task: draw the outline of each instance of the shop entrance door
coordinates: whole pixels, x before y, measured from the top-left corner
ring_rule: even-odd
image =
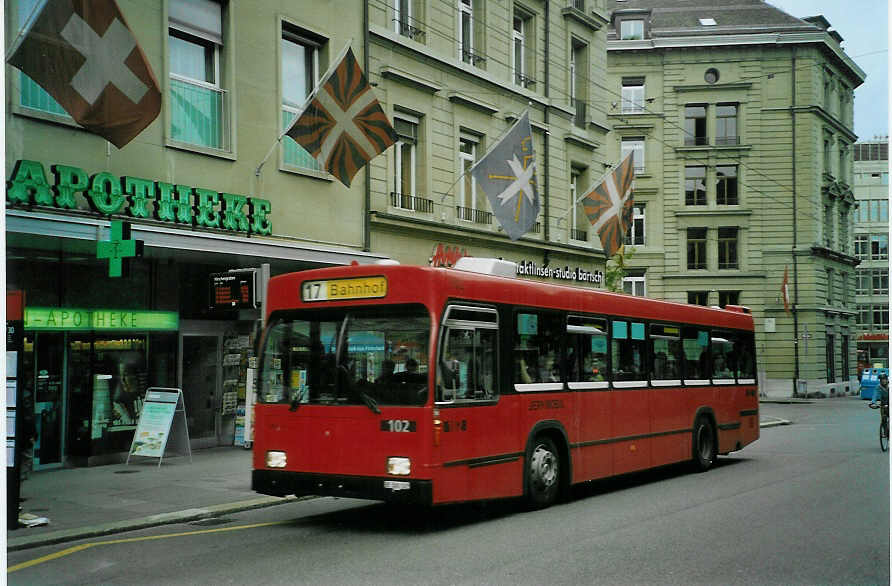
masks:
[[[183,391],[189,434],[193,449],[219,446],[219,408],[221,397],[222,376],[221,372],[222,330],[218,331],[211,325],[190,325],[183,323],[181,327],[180,346],[180,387]]]
[[[34,376],[34,421],[35,433],[33,457],[33,469],[37,470],[61,467],[63,463],[64,443],[64,418],[65,409],[63,388],[65,361],[64,333],[41,333],[36,338],[33,345],[34,353],[33,372],[26,367],[26,376]]]

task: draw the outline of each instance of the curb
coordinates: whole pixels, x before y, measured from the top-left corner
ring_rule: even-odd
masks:
[[[795,398],[760,398],[759,403],[778,404],[811,404],[815,401],[810,399]]]
[[[160,514],[139,518],[32,535],[19,538],[11,538],[7,540],[7,551],[18,551],[48,545],[148,528],[162,525],[188,522],[221,516],[226,514],[274,506],[314,498],[313,496],[305,497],[286,496],[288,497],[266,497]]]

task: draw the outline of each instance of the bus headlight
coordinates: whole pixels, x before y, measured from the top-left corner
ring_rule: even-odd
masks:
[[[405,457],[389,457],[387,461],[387,473],[393,475],[409,475],[411,466],[410,459]]]
[[[266,466],[269,468],[285,468],[287,461],[286,452],[282,451],[267,451],[266,454]]]

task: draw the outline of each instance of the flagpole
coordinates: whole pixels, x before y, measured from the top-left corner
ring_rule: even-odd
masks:
[[[31,12],[22,27],[20,28],[15,40],[6,54],[5,59],[8,63],[9,60],[19,47],[27,33],[33,26],[38,16],[42,11],[49,0],[42,0],[33,7]]]
[[[524,111],[519,114],[515,123],[511,125],[508,129],[502,132],[489,148],[484,155],[476,160],[474,165],[461,173],[457,179],[441,197],[440,203],[441,207],[445,199],[462,178],[473,170],[479,162],[486,158],[494,148],[496,148],[504,137],[511,132],[529,110],[527,107]]]
[[[514,124],[500,134],[495,141],[493,141],[489,148],[483,156],[478,158],[472,166],[467,170],[462,172],[458,179],[453,183],[441,199],[440,204],[442,204],[445,198],[463,177],[470,172],[496,148],[504,137],[511,132],[523,117],[523,116],[529,112],[529,108],[525,108],[518,116]]]
[[[444,201],[447,196],[462,178],[470,172],[473,167],[472,168],[462,172],[457,179],[442,196],[440,202],[441,207]]]

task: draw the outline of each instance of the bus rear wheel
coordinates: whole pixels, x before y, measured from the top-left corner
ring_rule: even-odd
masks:
[[[715,433],[712,423],[708,417],[702,416],[697,419],[694,426],[692,447],[693,457],[693,463],[696,470],[701,472],[706,471],[711,468],[716,459],[717,453],[717,449]]]
[[[534,439],[533,447],[528,457],[527,467],[528,481],[528,500],[530,505],[535,508],[544,508],[554,503],[558,496],[560,485],[560,457],[553,441],[545,436]]]

